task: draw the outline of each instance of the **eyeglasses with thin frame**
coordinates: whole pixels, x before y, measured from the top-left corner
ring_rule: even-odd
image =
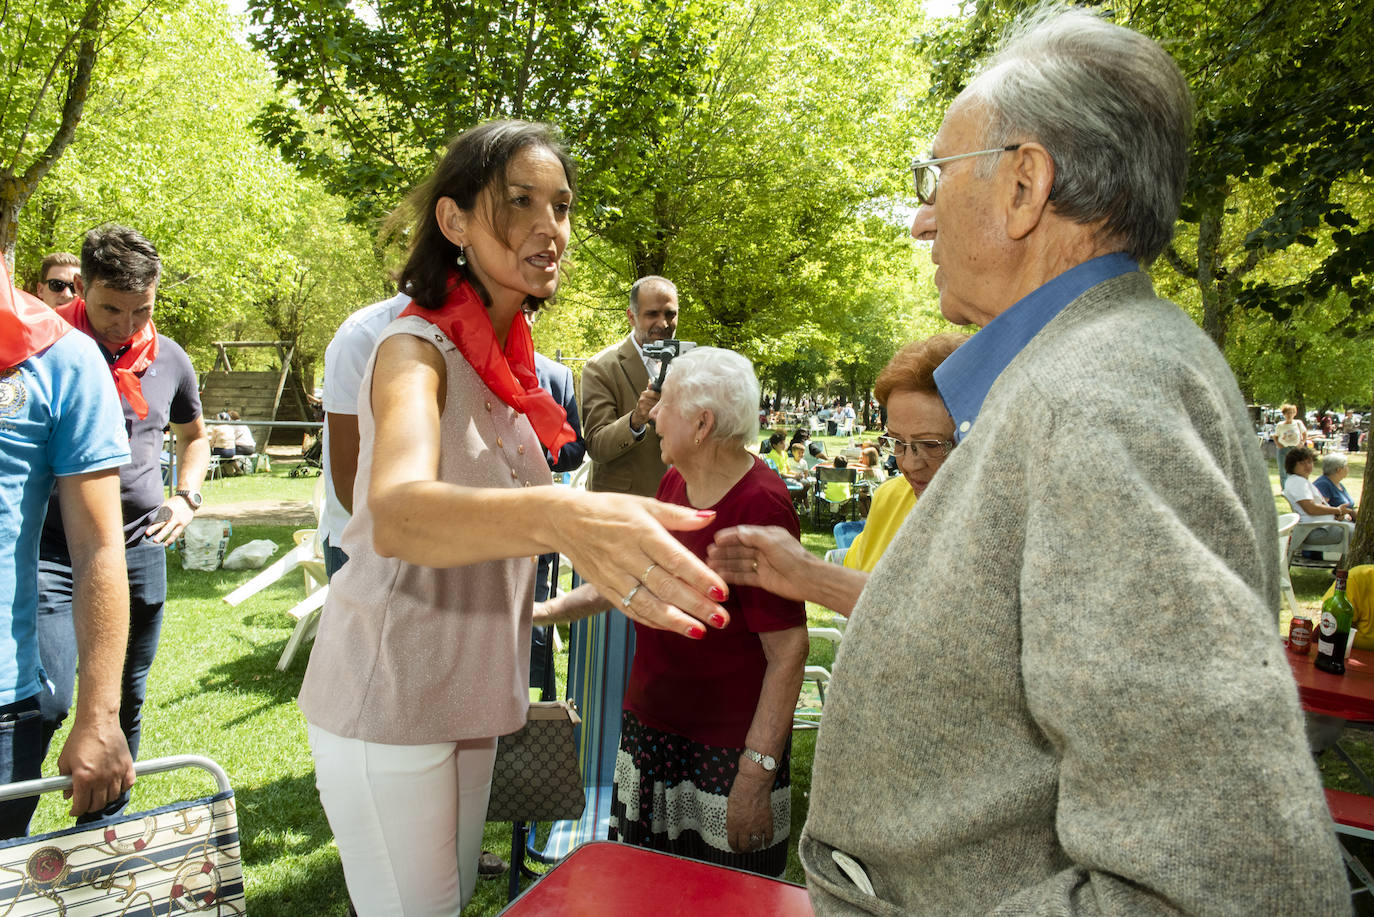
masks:
[[[883,448],[890,452],[899,460],[910,448],[915,458],[930,461],[943,461],[949,454],[956,444],[953,440],[920,440],[908,442],[889,435],[882,435],[877,438]]]
[[[64,290],[68,290],[75,295],[76,289],[75,281],[65,281],[53,278],[45,281],[48,289],[54,293],[61,294]]]
[[[920,205],[934,205],[940,172],[939,164],[972,157],[1016,151],[1022,145],[1018,143],[999,148],[993,148],[926,160],[918,160],[911,163],[916,195]]]

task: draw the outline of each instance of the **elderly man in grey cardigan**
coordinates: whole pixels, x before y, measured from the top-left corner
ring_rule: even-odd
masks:
[[[811,807],[799,848],[817,914],[1339,914],[1350,908],[1342,866],[1277,631],[1276,518],[1267,478],[1235,381],[1218,351],[1180,309],[1156,296],[1144,271],[1169,241],[1184,185],[1192,113],[1189,91],[1173,60],[1151,40],[1082,11],[1042,11],[1027,18],[950,107],[926,161],[914,166],[921,203],[911,232],[930,247],[944,316],[982,329],[935,374],[960,441],[873,573],[840,650],[815,759]]]

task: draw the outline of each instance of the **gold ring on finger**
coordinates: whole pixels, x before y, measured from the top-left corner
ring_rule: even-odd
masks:
[[[637,592],[643,588],[643,584],[639,583],[631,589],[621,601],[622,607],[628,609]]]
[[[755,559],[752,563],[752,572],[757,573],[758,571],[758,563]]]
[[[651,571],[655,569],[658,565],[657,563],[651,563],[644,571],[638,579],[642,583],[647,583],[647,578]]]

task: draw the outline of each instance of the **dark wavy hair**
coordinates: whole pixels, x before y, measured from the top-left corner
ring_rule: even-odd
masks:
[[[1294,474],[1297,464],[1303,461],[1310,460],[1315,461],[1317,455],[1315,451],[1309,448],[1303,447],[1295,447],[1286,453],[1284,460],[1285,468],[1285,472],[1290,475]]]
[[[576,166],[554,128],[548,124],[515,120],[501,120],[482,123],[455,137],[430,177],[410,194],[400,208],[388,219],[383,238],[408,222],[412,231],[407,260],[398,277],[400,291],[409,294],[420,307],[439,308],[447,295],[450,272],[456,270],[467,279],[489,306],[491,297],[469,268],[456,266],[457,247],[443,235],[435,211],[440,198],[449,197],[464,211],[474,211],[483,190],[504,188],[508,163],[524,149],[539,146],[552,152],[562,164],[571,190],[576,191]],[[499,238],[507,239],[509,216],[504,194],[490,194],[487,198],[488,213],[482,214]],[[545,300],[530,296],[526,300],[527,310],[538,310]]]
[[[110,289],[123,292],[144,292],[157,283],[161,272],[160,257],[154,245],[136,230],[113,223],[107,223],[89,231],[84,238],[81,255],[81,275],[88,289],[95,283],[103,283]]]

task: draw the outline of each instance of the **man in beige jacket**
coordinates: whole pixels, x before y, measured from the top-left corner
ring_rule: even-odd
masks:
[[[651,275],[638,279],[630,290],[630,305],[626,312],[632,331],[622,342],[607,348],[591,358],[583,369],[581,400],[584,412],[584,437],[593,465],[589,489],[654,497],[666,467],[661,458],[658,436],[647,417],[660,396],[649,384],[659,373],[658,361],[646,359],[642,348],[648,343],[675,337],[679,310],[677,288],[665,278]]]

